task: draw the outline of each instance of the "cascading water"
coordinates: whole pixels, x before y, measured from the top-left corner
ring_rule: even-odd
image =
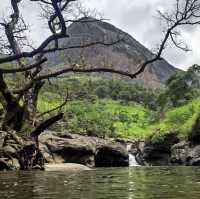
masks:
[[[129,166],[131,167],[140,166],[137,162],[135,156],[131,153],[130,152],[132,145],[133,144],[127,144],[127,148],[126,146],[128,153],[129,151]]]
[[[129,154],[129,166],[132,167],[136,166],[140,166],[137,162],[135,156],[130,153]]]

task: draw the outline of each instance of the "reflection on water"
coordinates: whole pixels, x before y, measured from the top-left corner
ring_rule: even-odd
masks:
[[[134,168],[124,168],[104,169],[100,169],[92,171],[85,171],[80,173],[52,172],[18,172],[16,173],[12,172],[0,173],[0,198],[3,199],[76,199],[200,199],[200,168],[184,167],[161,168],[157,167],[146,168],[142,167],[136,167]]]

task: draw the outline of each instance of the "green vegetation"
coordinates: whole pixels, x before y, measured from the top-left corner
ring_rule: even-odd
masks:
[[[148,109],[141,105],[135,102],[128,102],[120,100],[114,100],[110,98],[106,98],[102,99],[97,96],[90,94],[81,91],[81,96],[79,92],[75,97],[73,96],[63,109],[65,113],[65,118],[63,122],[56,125],[54,128],[58,129],[62,131],[65,130],[71,133],[78,133],[86,135],[90,135],[102,137],[117,137],[115,136],[142,138],[146,136],[146,128],[150,123],[152,117],[153,111]],[[55,107],[59,106],[60,103],[62,103],[61,94],[47,91],[47,88],[44,88],[44,90],[40,96],[38,103],[38,108],[40,112],[45,112]],[[87,95],[87,99],[82,99],[83,95]]]
[[[169,109],[163,116],[163,117],[148,128],[151,129],[151,136],[153,136],[155,140],[156,139],[162,138],[164,134],[175,132],[180,138],[184,138],[188,136],[191,133],[193,125],[194,125],[197,119],[200,115],[200,97],[197,97],[199,98],[193,100],[187,104],[174,108]]]
[[[168,133],[175,132],[181,137],[187,137],[200,114],[200,101],[199,66],[194,65],[186,72],[179,72],[168,80],[166,89],[162,90],[151,90],[125,80],[120,80],[88,75],[71,75],[68,77],[55,79],[50,82],[45,84],[44,88],[41,90],[38,102],[38,111],[42,113],[59,106],[65,99],[67,94],[69,95],[67,104],[60,109],[65,113],[64,120],[51,128],[58,130],[73,133],[103,137],[129,137],[137,139],[142,139],[150,136],[156,140],[162,138],[164,134]],[[7,79],[12,87],[13,77]],[[15,76],[14,79],[20,79],[20,77]],[[51,112],[48,114],[55,114]]]

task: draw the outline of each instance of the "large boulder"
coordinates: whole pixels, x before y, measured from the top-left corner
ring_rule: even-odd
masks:
[[[45,157],[46,161],[49,163],[74,163],[86,165],[92,167],[94,166],[94,162],[95,146],[90,142],[86,139],[85,139],[81,136],[72,137],[68,137],[66,138],[58,133],[49,131],[47,132],[46,132],[40,136],[40,141],[41,143],[40,148]]]
[[[151,140],[153,139],[148,139],[138,145],[138,151],[136,155],[136,160],[142,165],[158,166],[162,166],[171,165],[171,147],[175,144],[179,142],[179,140],[176,135],[172,133],[173,134],[168,134],[164,136],[161,140],[155,141]]]
[[[200,145],[198,145],[193,147],[192,147],[188,155],[187,161],[188,160],[190,166],[200,166]]]
[[[128,162],[128,154],[125,146],[119,143],[113,141],[111,145],[111,140],[105,140],[100,138],[94,137],[84,136],[73,134],[64,133],[60,133],[48,131],[46,131],[39,137],[40,143],[40,148],[45,158],[47,163],[74,163],[81,164],[85,165],[89,167],[100,166],[126,166],[128,165],[127,160]],[[103,154],[103,159],[102,157]]]
[[[105,145],[98,148],[95,157],[95,166],[98,167],[114,167],[125,166],[129,166],[129,159],[128,152],[125,147],[116,143],[109,143]]]
[[[190,150],[191,150],[188,142],[186,141],[182,141],[176,144],[171,147],[171,163],[175,165],[188,165],[188,157]]]
[[[180,165],[195,166],[199,166],[200,164],[200,145],[192,145],[191,142],[185,141],[183,141],[175,145],[171,148],[172,155],[171,156],[171,162],[176,165]]]

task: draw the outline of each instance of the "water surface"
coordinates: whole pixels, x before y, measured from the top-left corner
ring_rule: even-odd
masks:
[[[134,168],[122,168],[100,169],[78,173],[56,172],[10,172],[0,173],[0,199],[200,199],[200,168],[188,167],[167,167],[169,168],[153,167],[148,168],[142,167],[136,167]]]

